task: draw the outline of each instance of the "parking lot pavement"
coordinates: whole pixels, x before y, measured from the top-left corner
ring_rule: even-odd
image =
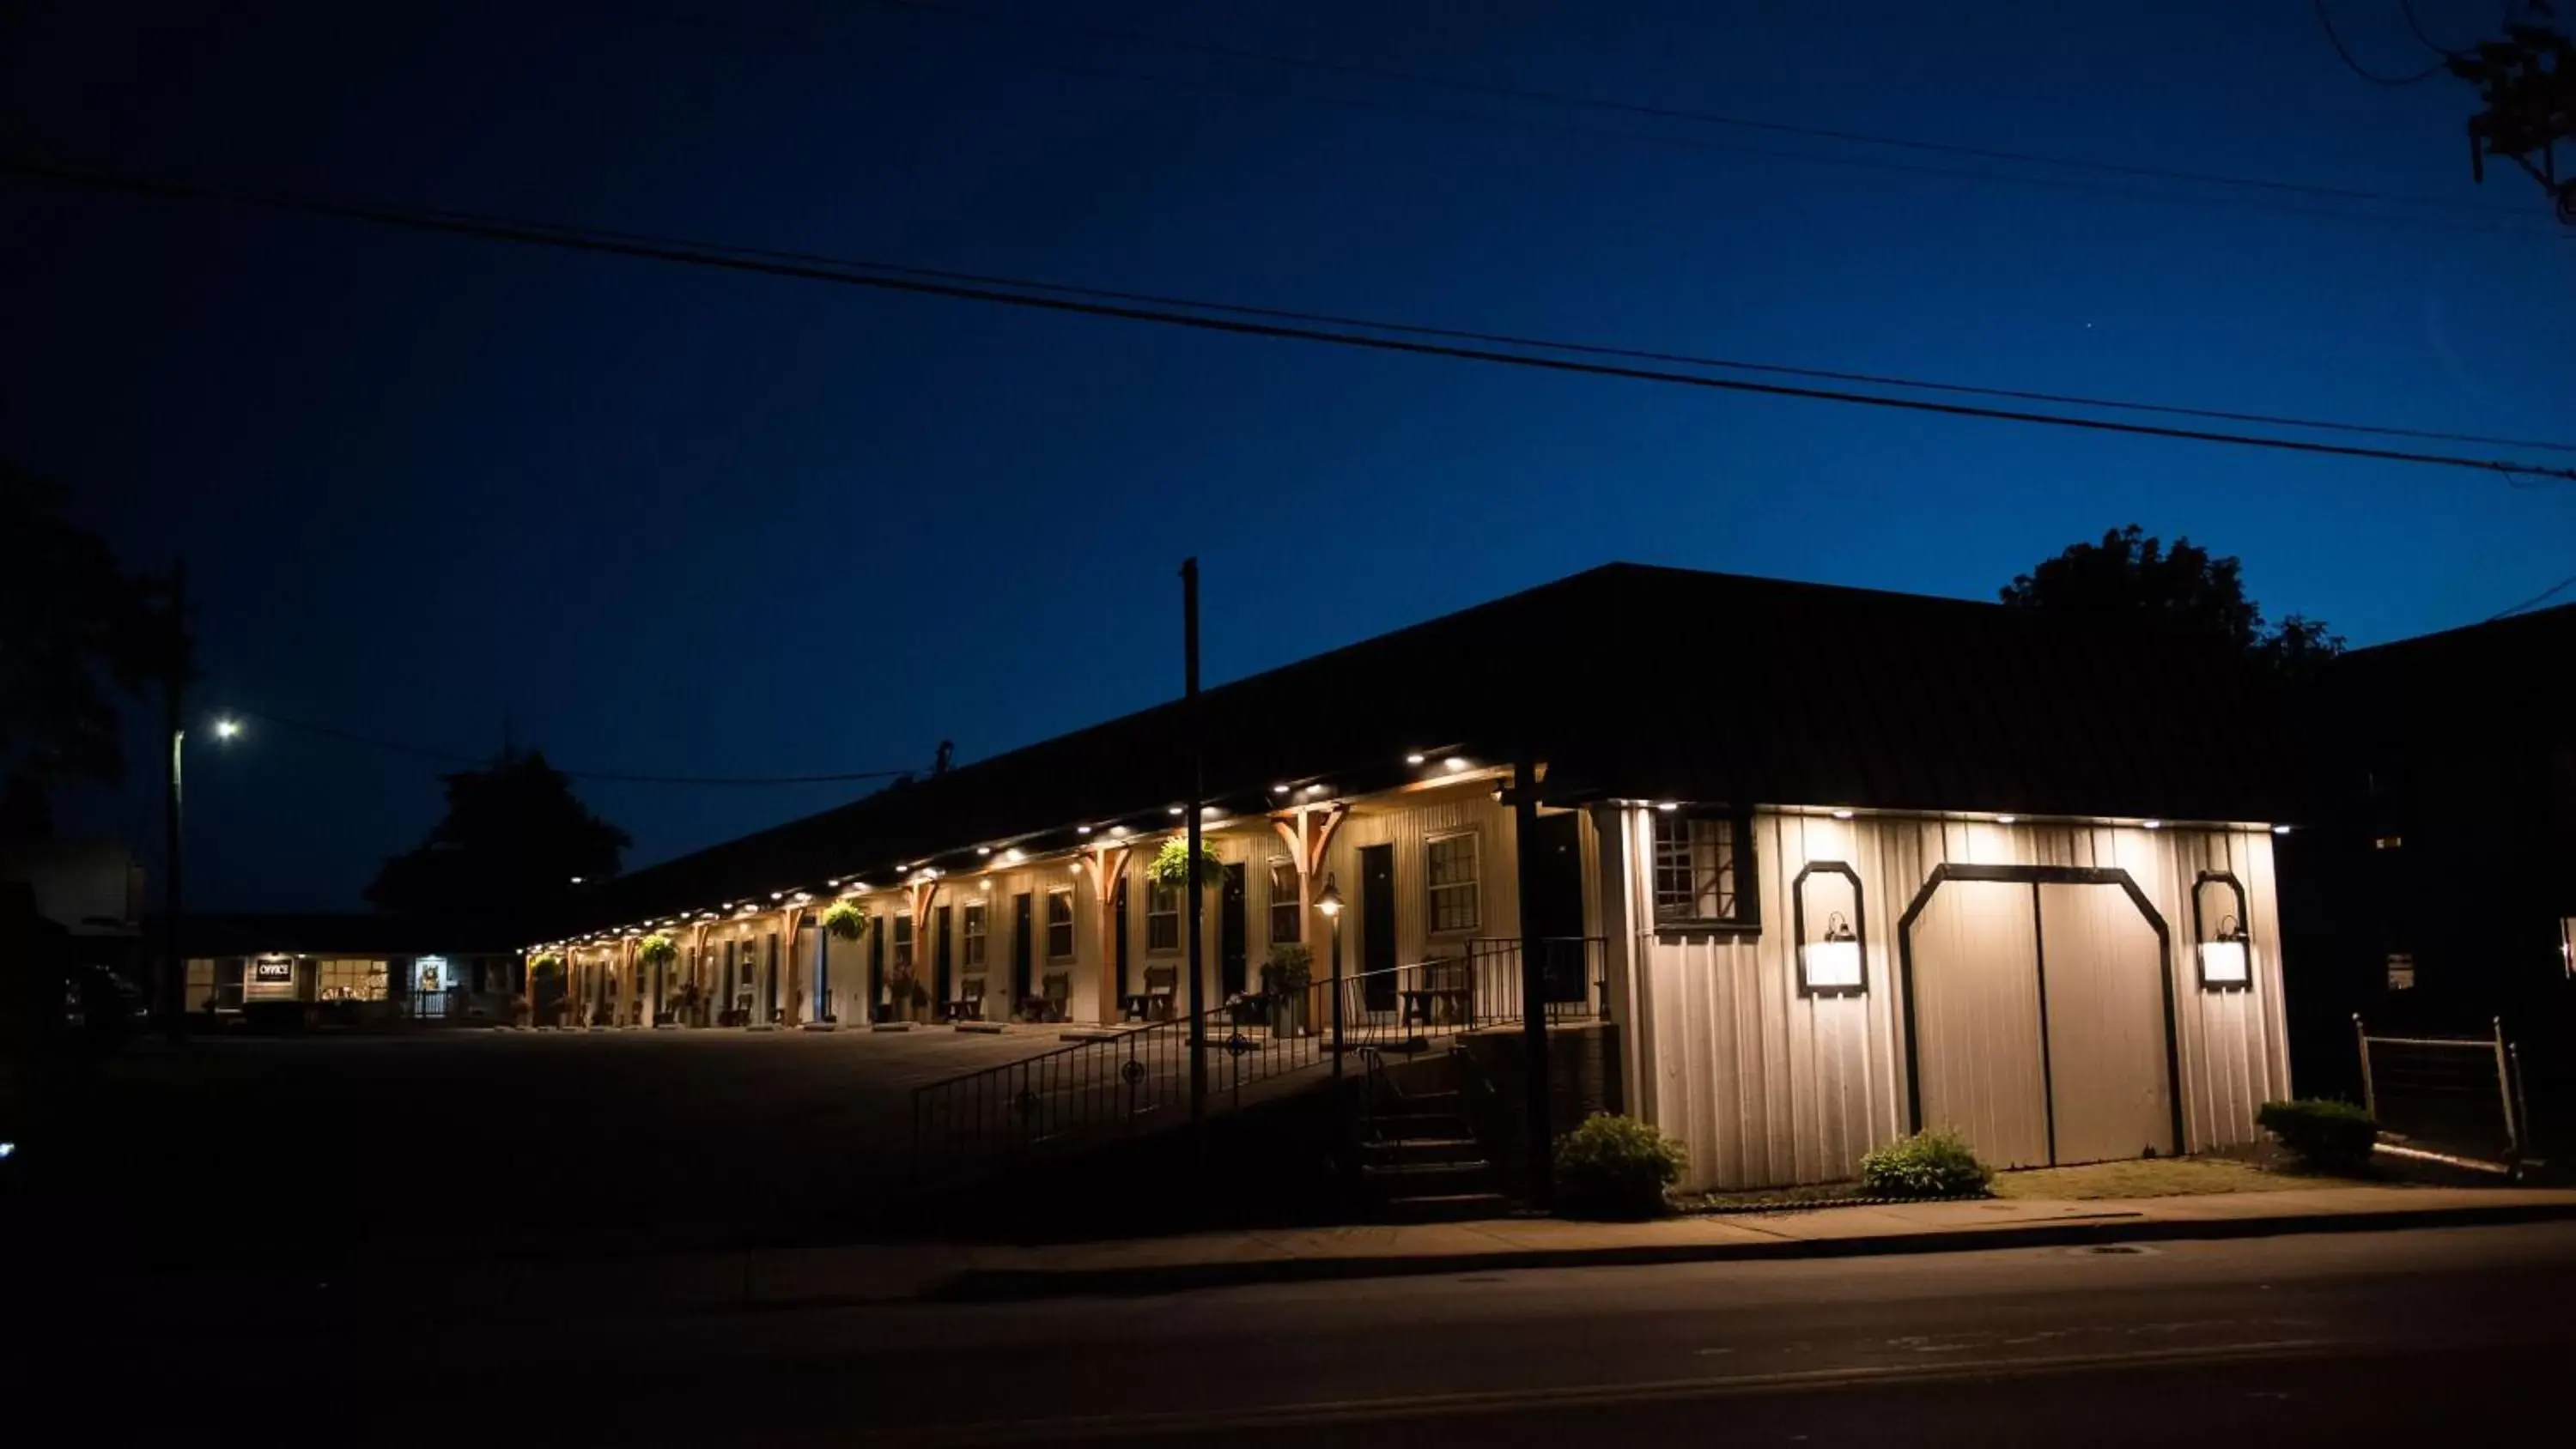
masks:
[[[76,1110],[74,1138],[23,1163],[25,1210],[44,1219],[63,1250],[173,1266],[545,1257],[777,1246],[862,1238],[880,1224],[909,1167],[911,1088],[1060,1047],[1059,1029],[1023,1028],[992,1036],[935,1028],[900,1033],[695,1031],[534,1032],[466,1029],[380,1036],[197,1039],[178,1049],[147,1041],[101,1066]]]

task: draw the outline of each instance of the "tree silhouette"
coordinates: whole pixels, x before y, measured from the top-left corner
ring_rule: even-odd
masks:
[[[568,778],[548,764],[540,751],[522,755],[506,753],[488,767],[446,775],[447,813],[418,848],[389,858],[365,894],[380,910],[521,922],[541,920],[570,899],[577,881],[595,882],[615,876],[630,838],[624,831],[595,815],[573,795]]]
[[[2004,604],[2074,614],[2152,616],[2180,628],[2222,639],[2254,661],[2285,677],[2300,675],[2342,651],[2345,642],[2322,623],[2294,613],[2268,626],[2259,604],[2245,594],[2239,559],[2215,556],[2179,535],[2170,548],[2135,524],[2107,531],[2099,542],[2078,542],[2017,577],[1999,592]]]
[[[184,683],[193,651],[185,620],[173,616],[167,579],[125,570],[106,541],[65,517],[63,491],[0,459],[0,539],[8,540],[6,567],[0,567],[0,835],[48,833],[51,792],[72,782],[117,783],[125,776],[118,699],[175,674]]]

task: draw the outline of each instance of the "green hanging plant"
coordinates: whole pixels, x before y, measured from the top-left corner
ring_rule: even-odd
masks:
[[[832,937],[845,941],[857,941],[862,937],[869,919],[867,912],[849,900],[839,900],[826,910],[822,918],[822,927]]]
[[[1149,865],[1149,876],[1155,883],[1169,888],[1186,889],[1189,875],[1189,852],[1186,837],[1176,836],[1164,842]],[[1222,881],[1224,863],[1212,848],[1202,842],[1200,875],[1203,886]]]
[[[657,931],[642,938],[636,948],[636,959],[642,966],[659,969],[668,966],[677,960],[678,952],[676,944],[668,934]]]
[[[549,951],[540,953],[533,958],[530,964],[531,971],[536,977],[549,978],[561,975],[564,968],[564,958],[558,953]]]

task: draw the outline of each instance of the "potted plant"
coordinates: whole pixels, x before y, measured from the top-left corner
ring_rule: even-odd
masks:
[[[1149,865],[1149,875],[1155,883],[1169,888],[1186,890],[1189,876],[1189,854],[1186,836],[1176,836],[1165,841]],[[1201,847],[1200,877],[1203,888],[1220,884],[1224,876],[1225,863],[1203,841]]]
[[[1263,994],[1270,1002],[1272,1034],[1287,1037],[1307,1035],[1308,996],[1312,980],[1312,957],[1310,949],[1300,942],[1273,943],[1260,971]]]

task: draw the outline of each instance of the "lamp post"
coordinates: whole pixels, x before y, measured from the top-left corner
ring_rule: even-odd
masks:
[[[1341,1077],[1343,1070],[1344,1034],[1344,1013],[1342,979],[1341,913],[1344,902],[1330,873],[1315,904],[1329,922],[1331,939],[1330,960],[1332,1043],[1335,1077]]]

